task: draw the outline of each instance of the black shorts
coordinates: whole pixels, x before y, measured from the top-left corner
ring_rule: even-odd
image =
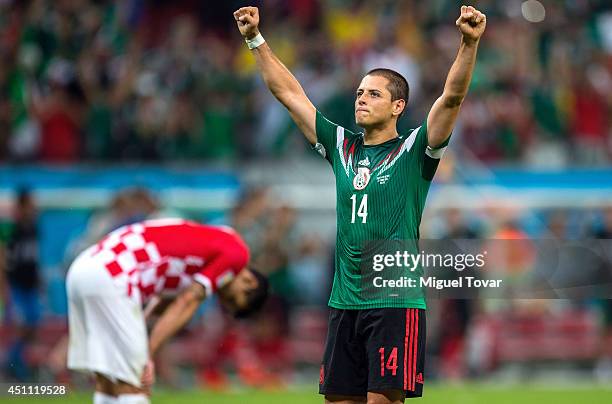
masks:
[[[425,309],[390,308],[357,310],[331,309],[324,357],[320,372],[319,394],[331,395],[366,396],[368,391],[403,390],[407,398],[422,397],[425,354],[426,324]]]

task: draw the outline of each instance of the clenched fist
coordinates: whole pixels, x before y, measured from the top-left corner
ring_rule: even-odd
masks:
[[[486,25],[486,15],[471,6],[461,6],[461,16],[456,20],[456,25],[463,35],[464,39],[474,42],[479,40],[484,32]]]
[[[239,29],[242,36],[247,39],[251,39],[258,35],[259,33],[258,27],[259,23],[259,13],[257,7],[242,7],[233,13],[235,19],[237,23]]]

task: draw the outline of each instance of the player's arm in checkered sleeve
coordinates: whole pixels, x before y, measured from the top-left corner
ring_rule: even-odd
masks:
[[[172,302],[154,325],[149,340],[149,356],[154,357],[164,343],[186,325],[193,316],[199,306],[206,296],[206,292],[204,286],[194,281],[190,286],[180,293]]]

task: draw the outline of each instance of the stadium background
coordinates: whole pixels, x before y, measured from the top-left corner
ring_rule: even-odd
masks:
[[[87,387],[87,380],[67,374],[62,367],[62,338],[66,331],[65,271],[78,251],[118,225],[146,218],[178,215],[210,223],[230,224],[240,230],[252,249],[255,266],[271,276],[274,295],[262,316],[249,323],[234,323],[220,311],[214,300],[206,303],[187,329],[164,350],[158,361],[160,401],[177,402],[181,390],[186,402],[321,402],[315,391],[326,326],[326,301],[330,287],[335,221],[333,176],[326,164],[314,154],[256,74],[254,63],[235,26],[231,13],[246,2],[112,0],[18,1],[0,0],[0,233],[6,242],[12,227],[15,193],[20,189],[30,189],[38,207],[42,319],[25,350],[29,381],[70,382],[77,388]],[[605,0],[559,1],[475,1],[489,17],[471,89],[429,197],[421,234],[426,238],[517,237],[546,238],[610,238],[612,234],[612,11]],[[609,300],[581,301],[543,300],[521,304],[492,305],[474,301],[431,301],[428,320],[428,402],[607,402],[612,394],[604,385],[612,380],[612,308]],[[274,0],[249,2],[261,8],[263,34],[281,59],[294,72],[314,102],[330,119],[348,125],[353,121],[354,87],[364,72],[375,66],[392,67],[408,77],[412,94],[402,129],[418,126],[441,89],[460,40],[454,24],[461,3],[449,0],[423,1]],[[0,297],[0,362],[5,363],[17,334],[16,319],[9,316],[10,294],[5,286]],[[12,368],[0,367],[0,380],[13,380]],[[246,388],[264,390],[242,396],[231,393]]]

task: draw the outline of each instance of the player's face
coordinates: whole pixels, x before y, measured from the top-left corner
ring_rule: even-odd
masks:
[[[355,118],[357,125],[366,129],[373,127],[380,126],[385,124],[394,117],[399,115],[403,109],[404,101],[400,100],[392,101],[392,97],[387,87],[389,83],[385,77],[377,75],[367,75],[362,80],[356,92],[355,107]]]
[[[258,286],[258,280],[249,269],[244,269],[238,273],[232,282],[228,284],[226,289],[220,292],[219,294],[223,303],[230,311],[234,312],[246,308],[248,301],[248,293]]]

